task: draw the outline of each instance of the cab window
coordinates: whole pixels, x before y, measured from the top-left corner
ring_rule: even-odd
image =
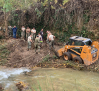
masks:
[[[81,53],[82,49],[72,49],[75,51],[79,53]]]
[[[79,41],[75,41],[74,44],[74,45],[79,46],[83,46],[84,45],[83,42]]]
[[[92,43],[90,40],[84,43],[87,45],[90,46]]]

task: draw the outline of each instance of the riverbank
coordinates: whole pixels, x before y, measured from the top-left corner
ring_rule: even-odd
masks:
[[[9,40],[5,40],[1,42],[0,48],[0,52],[2,55],[6,55],[2,57],[3,56],[0,56],[1,62],[0,60],[1,64],[0,65],[10,67],[17,68],[24,67],[28,67],[32,68],[34,67],[48,55],[49,55],[49,52],[51,57],[52,56],[55,54],[52,52],[50,53],[50,51],[47,46],[45,42],[41,44],[43,45],[42,46],[38,55],[37,53],[36,55],[34,45],[32,42],[32,46],[31,50],[27,51],[27,41],[25,41],[21,39],[7,39]],[[60,46],[55,45],[55,47],[57,50]],[[6,52],[5,50],[6,48]],[[5,59],[5,63],[4,61]]]
[[[99,61],[98,61],[95,63],[89,66],[85,66],[84,64],[79,64],[72,61],[64,61],[62,57],[59,59],[55,56],[54,52],[49,50],[45,42],[43,43],[39,54],[36,54],[35,51],[33,44],[32,43],[32,47],[30,51],[27,51],[27,42],[21,39],[9,39],[7,40],[2,40],[0,45],[0,65],[8,67],[16,68],[25,67],[29,67],[31,69],[35,68],[33,67],[49,68],[71,68],[79,70],[87,70],[92,71],[99,72]],[[55,43],[55,50],[57,50],[63,47],[64,46],[63,44]],[[49,53],[50,51],[50,55]]]
[[[44,59],[44,60],[37,64],[37,67],[46,68],[71,68],[75,70],[88,71],[90,71],[99,72],[99,60],[98,60],[93,64],[89,66],[87,66],[83,64],[79,64],[75,62],[71,61],[67,60],[69,61],[64,61],[63,58],[58,59],[56,56],[50,57],[51,56],[46,56]]]
[[[49,49],[48,51],[47,45],[43,44],[41,49],[40,54],[34,54],[34,49],[33,45],[31,51],[27,51],[27,42],[20,39],[11,39],[9,40],[5,40],[1,42],[0,48],[0,52],[2,55],[6,54],[4,55],[6,56],[0,56],[1,59],[0,62],[3,67],[4,68],[0,68],[0,72],[2,73],[0,76],[0,78],[4,78],[0,80],[2,88],[5,91],[25,91],[63,91],[64,90],[69,91],[67,90],[82,91],[89,90],[91,91],[99,89],[98,86],[98,79],[99,73],[98,75],[99,69],[99,61],[93,65],[89,66],[88,67],[83,64],[78,64],[72,61],[64,61],[62,57],[59,60],[51,50],[49,55]],[[56,51],[57,50],[65,45],[58,44],[55,44]],[[25,69],[21,67],[28,67],[28,69],[24,70]],[[29,72],[27,71],[32,70]],[[4,60],[6,61],[3,61]],[[91,83],[93,84],[90,84]]]

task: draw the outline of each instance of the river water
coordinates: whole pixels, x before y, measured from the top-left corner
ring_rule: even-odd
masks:
[[[20,76],[21,73],[26,72],[30,72],[30,70],[26,68],[10,68],[0,67],[0,83],[4,85],[2,86],[6,89],[8,89],[10,85],[13,85],[11,84],[18,82],[14,80],[16,80],[16,78],[14,77],[19,76]]]
[[[17,82],[21,81],[27,84],[27,85],[30,89],[24,91],[99,91],[99,73],[92,72],[86,71],[81,71],[65,68],[66,69],[46,68],[35,68],[34,70],[27,74],[23,74],[27,71],[28,73],[30,70],[26,68],[20,68],[16,69],[8,68],[10,69],[6,68],[2,68],[1,66],[0,71],[0,83],[2,83],[5,89],[5,91],[18,91],[15,85]]]

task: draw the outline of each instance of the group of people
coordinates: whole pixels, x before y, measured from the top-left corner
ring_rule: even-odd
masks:
[[[36,36],[36,32],[37,33],[35,28],[33,26],[33,29],[28,28],[30,27],[25,28],[23,25],[21,28],[21,39],[24,39],[25,41],[25,37],[26,38],[28,45],[28,50],[27,48],[28,52],[31,48],[32,44],[34,44],[35,48],[35,52],[38,53],[39,53],[41,46],[43,42],[43,29],[41,29],[41,30]],[[49,49],[51,49],[51,47],[54,47],[54,40],[55,36],[53,35],[52,34],[50,31],[45,32],[47,33],[47,40],[46,41],[49,45]],[[16,38],[17,27],[15,25],[13,28],[10,26],[8,27],[10,31],[12,30],[13,32],[13,38]],[[9,35],[11,35],[11,31],[10,33],[9,31]]]
[[[23,25],[21,29],[22,30],[21,33],[21,38],[23,38],[24,40],[25,36],[25,30],[26,32],[26,40],[28,40],[28,38],[31,34],[32,38],[31,36],[32,41],[34,41],[36,36],[36,32],[35,28],[31,29],[28,27],[25,29],[25,27]],[[40,34],[41,36],[41,41],[43,38],[43,29],[41,29],[40,33],[38,35]]]
[[[39,53],[43,40],[43,29],[41,29],[41,30],[36,36],[36,29],[35,28],[31,29],[30,29],[28,26],[26,30],[24,26],[22,26],[21,30],[22,30],[21,34],[21,38],[25,39],[24,38],[25,34],[25,29],[26,31],[26,39],[28,43],[28,52],[31,48],[32,42],[34,44],[35,48],[35,52],[38,53]],[[47,33],[47,40],[46,40],[49,45],[49,49],[51,49],[51,47],[54,47],[54,40],[55,36],[53,35],[52,34],[50,31],[45,32]]]

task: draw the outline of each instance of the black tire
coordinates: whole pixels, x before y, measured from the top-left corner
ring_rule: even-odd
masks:
[[[83,63],[83,60],[78,56],[76,57],[75,58],[74,56],[73,61],[81,64]]]
[[[67,61],[67,60],[71,60],[72,58],[71,54],[69,52],[65,52],[63,55],[63,59]]]

